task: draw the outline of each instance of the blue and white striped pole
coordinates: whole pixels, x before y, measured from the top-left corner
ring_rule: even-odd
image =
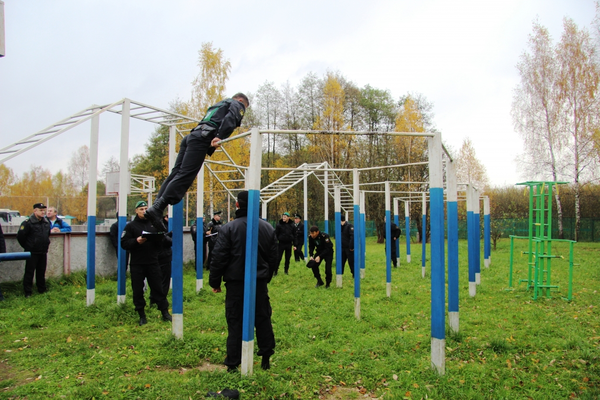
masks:
[[[385,181],[385,233],[386,239],[385,243],[386,259],[386,291],[387,297],[391,297],[391,248],[393,244],[392,240],[391,231],[391,226],[390,195],[390,185],[389,181]]]
[[[473,198],[473,202],[474,208],[473,215],[474,219],[473,224],[475,232],[475,238],[476,242],[474,259],[475,261],[476,283],[478,286],[481,282],[481,260],[481,239],[480,216],[480,204],[479,189],[474,188]]]
[[[399,201],[398,197],[393,199],[393,204],[394,222],[398,228],[400,228],[399,219]],[[400,238],[398,237],[396,241],[396,252],[398,263],[399,265],[400,263]]]
[[[407,263],[411,263],[411,255],[410,234],[410,204],[409,200],[404,202],[405,210],[405,224],[406,246],[406,255]]]
[[[124,99],[122,106],[120,154],[119,189],[118,200],[118,245],[119,249],[118,256],[118,261],[117,304],[124,304],[126,301],[126,251],[121,248],[121,235],[127,222],[127,197],[129,193],[130,184],[129,163],[128,155],[129,141],[130,111],[130,99]]]
[[[197,256],[196,261],[196,293],[199,293],[203,289],[204,253],[205,248],[204,243],[204,226],[203,222],[204,198],[204,173],[205,169],[203,164],[197,176],[197,191],[196,220],[196,252]]]
[[[87,228],[88,228],[87,237],[87,286],[86,301],[87,307],[95,303],[95,282],[96,226],[97,181],[98,161],[98,148],[99,126],[99,115],[95,115],[91,121],[90,148],[89,152],[90,156],[89,164],[88,179]]]
[[[172,207],[172,270],[171,274],[172,278],[172,334],[178,339],[183,339],[183,201],[181,201]]]
[[[467,184],[466,196],[467,200],[467,227],[468,251],[469,293],[470,297],[474,297],[476,294],[476,282],[475,251],[475,247],[479,245],[478,239],[476,237],[474,223],[474,190],[472,184]]]
[[[309,228],[308,223],[308,186],[307,182],[308,176],[308,171],[304,171],[303,187],[304,209],[304,233],[303,237],[304,245],[304,250],[305,262],[308,263],[308,247],[307,243],[308,231]],[[265,217],[266,219],[266,214]]]
[[[248,190],[248,208],[246,242],[246,251],[244,285],[243,323],[242,332],[242,348],[241,375],[252,375],[253,371],[255,310],[256,304],[256,290],[258,247],[258,238],[260,198],[260,190],[262,155],[262,136],[257,128],[252,128],[251,135],[250,164],[247,173],[247,177],[246,186]]]
[[[459,332],[459,263],[458,240],[458,215],[456,166],[452,160],[447,163],[447,215],[448,259],[448,315],[450,328],[455,332]]]
[[[431,262],[431,360],[433,368],[441,375],[445,375],[445,273],[444,250],[444,204],[443,181],[442,152],[441,133],[437,133],[428,139],[430,188]]]
[[[484,203],[484,267],[489,268],[491,261],[491,229],[490,206],[489,197],[484,195],[483,199]]]
[[[342,271],[342,236],[341,213],[341,190],[339,185],[334,186],[335,214],[335,231],[336,235],[335,240],[336,268],[336,287],[341,288],[343,280]]]
[[[361,254],[360,250],[362,241],[361,237],[363,234],[360,213],[360,200],[359,177],[358,169],[354,168],[353,171],[353,194],[354,206],[353,204],[354,212],[354,247],[355,251],[354,253],[355,261],[354,265],[355,269],[354,274],[354,285],[355,307],[355,315],[356,319],[360,320],[360,279],[361,269],[360,271]]]
[[[329,222],[328,218],[329,214],[329,205],[328,178],[328,174],[327,165],[325,166],[324,175],[324,232],[328,234],[330,233],[329,230]]]
[[[426,268],[426,243],[427,239],[426,232],[426,226],[427,220],[426,216],[427,208],[426,197],[426,193],[422,193],[422,230],[421,234],[422,244],[422,277],[425,278]]]
[[[361,240],[360,253],[361,257],[360,264],[360,275],[361,279],[365,279],[366,242],[366,219],[365,212],[366,208],[365,195],[364,191],[360,191],[360,212],[361,230],[361,234],[360,236]]]

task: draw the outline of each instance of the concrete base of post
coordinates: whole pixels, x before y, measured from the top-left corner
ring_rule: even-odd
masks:
[[[481,283],[481,278],[480,273],[475,273],[475,281],[477,285],[480,285]]]
[[[477,285],[475,282],[469,282],[469,296],[471,297],[475,297],[476,293],[476,289]]]
[[[87,289],[87,306],[90,306],[94,304],[95,300],[95,289]]]
[[[407,255],[407,263],[410,263],[411,261],[411,255]]]
[[[487,259],[484,259],[484,266],[487,268],[489,268],[491,261],[488,257]]]
[[[459,312],[450,312],[448,313],[449,319],[449,325],[452,331],[456,333],[459,331]]]
[[[386,283],[386,291],[387,297],[391,297],[391,283]]]
[[[172,289],[172,283],[173,281],[171,277],[169,285],[169,289],[173,290]]]
[[[200,291],[203,287],[203,279],[196,279],[196,293],[199,293]]]
[[[241,373],[242,375],[249,376],[253,374],[253,367],[254,345],[254,340],[248,342],[244,341],[242,343],[242,352]]]
[[[360,298],[356,298],[355,296],[355,315],[356,319],[360,320]]]
[[[426,267],[422,267],[422,278],[425,278],[426,271]]]
[[[117,304],[125,304],[126,302],[126,295],[117,295]]]
[[[341,288],[342,288],[342,285],[343,277],[340,273],[340,275],[336,275],[336,287]]]
[[[441,339],[431,338],[431,364],[433,369],[440,375],[445,375],[445,339]]]
[[[175,312],[172,316],[172,334],[178,339],[182,339],[183,337],[183,314],[175,314]]]

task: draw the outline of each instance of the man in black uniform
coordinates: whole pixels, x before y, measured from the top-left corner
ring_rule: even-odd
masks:
[[[297,262],[304,259],[304,255],[302,250],[304,243],[304,227],[303,223],[299,214],[295,214],[294,219],[295,234],[293,247],[295,259],[296,263]]]
[[[162,278],[161,287],[162,285],[162,291],[167,298],[169,292],[172,269],[172,230],[164,235],[158,254],[158,261],[161,272]],[[168,215],[164,215],[164,223],[168,226]]]
[[[279,269],[279,265],[285,252],[285,258],[284,271],[286,275],[288,274],[290,263],[292,248],[295,236],[295,228],[291,220],[288,212],[284,212],[275,229],[278,242],[279,240],[278,249],[278,266],[274,274],[277,275]]]
[[[42,203],[37,203],[33,205],[33,214],[26,220],[21,223],[17,236],[18,241],[25,251],[31,253],[31,257],[26,260],[23,282],[25,297],[30,297],[32,293],[33,279],[35,273],[36,283],[39,294],[44,293],[47,289],[45,279],[45,275],[47,264],[47,254],[50,242],[50,224],[46,217],[46,206]]]
[[[162,216],[167,206],[176,204],[181,200],[196,177],[207,155],[212,155],[216,148],[220,146],[219,142],[229,137],[236,128],[240,126],[245,110],[250,105],[247,96],[242,93],[237,93],[232,98],[224,100],[210,107],[201,122],[181,142],[180,149],[173,168],[170,174],[162,184],[156,200],[146,213],[147,218],[162,232],[168,229],[162,225]]]
[[[205,237],[208,244],[208,256],[204,268],[208,270],[210,269],[210,265],[212,261],[212,254],[215,245],[218,238],[219,231],[222,225],[221,218],[221,211],[217,211],[213,213],[213,217],[210,222],[206,225],[205,232]]]
[[[144,215],[147,209],[147,202],[138,200],[135,207],[136,217],[126,225],[123,231],[121,241],[121,247],[130,252],[130,272],[134,306],[140,317],[139,326],[147,323],[145,311],[146,302],[144,296],[144,279],[147,279],[151,292],[151,297],[161,312],[163,321],[171,321],[172,318],[168,311],[169,304],[162,288],[162,276],[158,261],[158,255],[164,235],[157,235],[157,230]]]
[[[341,261],[342,266],[341,267],[342,274],[344,273],[346,260],[348,262],[349,268],[353,277],[354,277],[354,226],[346,221],[345,215],[341,215],[341,246],[342,250]]]
[[[314,276],[317,280],[316,288],[324,285],[323,281],[320,274],[319,267],[322,261],[325,260],[325,270],[326,280],[325,285],[328,289],[332,280],[332,264],[334,251],[333,249],[333,245],[328,234],[320,232],[318,226],[313,226],[310,228],[309,239],[309,250],[310,260],[306,267],[312,268]]]
[[[234,370],[241,364],[242,349],[243,307],[246,249],[246,239],[248,204],[248,191],[241,191],[237,197],[235,219],[222,227],[218,236],[210,269],[209,284],[215,293],[221,292],[221,280],[223,280],[227,289],[225,303],[228,328],[227,349],[227,356],[224,362],[230,372]],[[272,311],[269,299],[267,285],[271,280],[273,274],[278,265],[276,236],[273,227],[266,221],[259,219],[258,234],[258,248],[255,317],[256,338],[259,350],[257,355],[262,356],[261,368],[270,369],[270,356],[274,354],[275,340],[271,320]]]
[[[6,248],[4,236],[2,229],[2,225],[0,223],[0,253],[6,253]],[[3,293],[2,292],[0,288],[0,301],[3,301],[4,299]]]
[[[391,259],[393,266],[393,267],[397,267],[398,262],[397,259],[397,254],[396,250],[397,246],[397,241],[401,234],[401,231],[395,223],[391,222],[391,235],[392,239],[391,246]],[[386,222],[386,218],[384,216],[384,223]]]

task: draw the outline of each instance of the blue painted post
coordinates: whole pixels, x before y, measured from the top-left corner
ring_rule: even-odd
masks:
[[[125,250],[121,248],[121,235],[126,225],[127,211],[127,196],[129,193],[130,183],[128,150],[129,146],[130,101],[129,99],[124,99],[122,107],[121,130],[120,155],[119,190],[118,201],[119,208],[118,227],[118,244],[119,248],[118,257],[118,261],[117,304],[124,304],[126,301],[126,254]]]
[[[409,200],[404,202],[405,208],[405,224],[406,246],[406,253],[407,263],[411,263],[411,255],[410,234],[410,204]]]
[[[490,210],[490,206],[489,197],[485,195],[484,200],[484,267],[489,268],[491,261],[491,227]]]
[[[478,286],[481,282],[481,261],[481,239],[480,216],[480,205],[479,190],[474,187],[473,200],[474,209],[473,214],[473,218],[474,234],[475,236],[474,240],[476,244],[475,249],[474,259],[475,261],[476,283]]]
[[[360,200],[359,177],[358,169],[354,168],[353,171],[353,197],[354,203],[353,207],[354,223],[354,248],[355,250],[354,255],[355,259],[354,284],[355,308],[355,315],[356,319],[360,320],[360,271],[361,254],[360,250],[362,241],[361,236],[363,235],[360,214]]]
[[[394,222],[398,228],[400,228],[399,219],[399,201],[398,197],[393,199],[393,204]],[[398,263],[399,265],[400,263],[400,239],[399,237],[396,241],[396,252]]]
[[[365,212],[366,208],[365,197],[365,193],[361,191],[360,194],[360,211],[361,231],[360,240],[361,238],[360,247],[360,275],[361,279],[365,279],[365,271],[366,249],[366,219]]]
[[[475,234],[474,223],[474,201],[473,188],[471,184],[467,184],[467,189],[466,195],[467,203],[467,227],[468,249],[468,262],[469,270],[468,268],[469,282],[469,295],[473,298],[476,294],[476,272],[474,255],[475,257],[475,248],[478,244]]]
[[[341,288],[343,280],[342,271],[342,251],[341,208],[341,190],[339,185],[334,186],[335,214],[335,230],[336,234],[335,241],[336,267],[336,287]]]
[[[431,259],[431,359],[433,368],[441,375],[445,375],[445,276],[444,245],[444,201],[441,133],[436,133],[434,137],[428,138],[430,191]]]
[[[447,209],[448,253],[448,315],[450,328],[455,332],[459,332],[459,267],[458,236],[458,207],[456,167],[453,161],[447,162]]]
[[[251,135],[250,164],[247,173],[247,180],[246,185],[249,193],[246,240],[246,251],[244,285],[243,323],[242,332],[242,348],[241,375],[252,375],[253,371],[255,310],[256,302],[256,290],[258,247],[258,234],[260,199],[260,186],[262,155],[262,138],[258,128],[253,128]]]
[[[88,177],[87,228],[88,226],[87,237],[87,276],[86,283],[87,287],[86,298],[86,304],[89,306],[95,303],[95,280],[96,228],[96,213],[97,193],[96,189],[97,185],[98,157],[99,118],[98,114],[91,119],[90,149],[89,153],[90,155]]]
[[[172,261],[172,270],[171,274],[172,280],[172,334],[179,339],[183,339],[183,201],[181,201],[172,207]]]
[[[426,193],[422,193],[422,230],[421,234],[422,248],[422,263],[421,261],[422,269],[422,277],[425,278],[426,268],[426,243],[427,239],[426,232],[426,223],[427,221],[426,216],[427,208],[426,197]]]
[[[29,252],[15,252],[11,253],[0,253],[0,262],[5,261],[25,260],[31,258],[31,253]]]
[[[386,243],[385,247],[386,255],[386,291],[387,297],[391,297],[391,246],[393,245],[391,233],[391,222],[390,199],[390,186],[389,181],[385,181],[385,227]]]
[[[197,230],[196,251],[197,256],[196,261],[196,293],[199,293],[203,286],[203,278],[204,248],[205,250],[204,241],[204,228],[203,221],[204,199],[204,173],[205,169],[203,164],[197,176],[197,187],[196,226]]]
[[[329,212],[329,207],[328,176],[327,165],[325,166],[324,175],[324,232],[328,234],[330,233],[329,230],[329,222],[328,218]]]
[[[309,258],[308,257],[308,248],[307,244],[308,230],[309,229],[308,222],[308,186],[307,182],[308,176],[308,171],[305,170],[304,173],[303,186],[304,208],[304,234],[303,238],[304,244],[304,250],[305,262],[308,262]]]

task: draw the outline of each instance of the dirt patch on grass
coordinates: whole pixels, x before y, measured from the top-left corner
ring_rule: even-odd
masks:
[[[333,386],[333,387],[322,390],[319,396],[319,399],[324,400],[337,400],[360,399],[376,399],[378,398],[375,394],[367,392],[364,388],[360,387],[351,387]]]
[[[31,371],[27,371],[23,372],[19,371],[15,371],[6,361],[0,361],[0,391],[6,392],[18,386],[22,386],[36,379],[36,375],[32,375]]]

